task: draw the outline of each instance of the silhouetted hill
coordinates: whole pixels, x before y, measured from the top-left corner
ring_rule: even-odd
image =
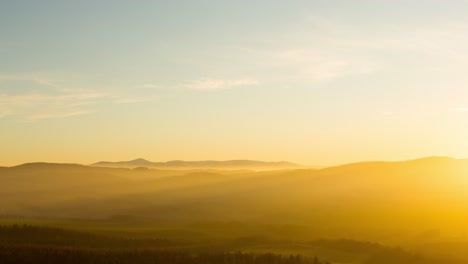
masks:
[[[222,169],[237,170],[241,169],[260,170],[294,169],[298,169],[304,166],[284,161],[278,162],[269,162],[246,160],[239,160],[217,161],[210,160],[202,161],[190,161],[176,160],[165,162],[151,162],[140,158],[130,161],[110,162],[106,161],[98,162],[91,165],[97,167],[111,167],[126,168],[145,167],[163,169],[181,169],[185,170],[190,169]]]

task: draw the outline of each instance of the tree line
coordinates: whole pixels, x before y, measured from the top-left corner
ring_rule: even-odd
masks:
[[[173,246],[176,242],[163,239],[132,239],[112,237],[108,237],[51,227],[43,227],[24,225],[13,225],[9,226],[0,226],[0,264],[53,264],[57,263],[64,264],[80,264],[84,263],[95,264],[226,264],[330,264],[316,257],[308,258],[298,255],[286,255],[266,253],[225,252],[214,249],[210,251],[195,251],[185,250],[181,247]]]

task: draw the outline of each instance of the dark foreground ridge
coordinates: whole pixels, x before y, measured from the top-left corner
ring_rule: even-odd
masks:
[[[235,264],[239,263],[248,264],[330,264],[335,263],[316,256],[305,256],[297,254],[282,254],[263,252],[243,252],[235,248],[234,244],[228,241],[216,244],[211,243],[205,244],[191,242],[171,241],[164,239],[140,239],[101,235],[52,227],[24,225],[2,225],[0,229],[0,263],[5,264],[54,263],[67,264],[94,263],[99,264],[131,263],[156,264],[162,263],[179,264],[189,264],[224,263]],[[384,247],[375,243],[363,242],[348,240],[317,240],[306,243],[307,245],[321,248],[335,252],[351,252],[370,255],[361,263],[368,264],[411,264],[460,263],[444,260],[437,260],[427,259],[417,254],[413,254],[397,248]],[[275,243],[272,241],[262,241],[262,243]]]
[[[177,248],[174,242],[170,242],[166,240],[146,240],[105,237],[73,231],[69,231],[56,228],[12,225],[14,226],[0,226],[0,263],[5,264],[54,263],[67,264],[94,263],[99,264],[131,263],[154,264],[164,263],[177,264],[228,263],[235,264],[239,263],[246,264],[328,264],[329,262],[319,260],[317,257],[309,258],[298,255],[286,255],[267,253],[258,254],[252,253],[232,252],[217,250],[212,251],[202,250],[189,250],[181,243],[181,248]]]

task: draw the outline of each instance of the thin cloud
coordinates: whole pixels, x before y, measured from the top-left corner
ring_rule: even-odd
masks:
[[[11,111],[8,109],[4,108],[0,108],[0,118],[5,117],[9,115],[11,115]]]
[[[459,108],[455,108],[455,111],[464,113],[468,113],[468,107],[457,107]]]
[[[113,101],[114,103],[121,104],[141,103],[145,102],[149,102],[157,100],[157,97],[151,96],[150,97],[146,96],[142,96],[140,97],[115,97]]]
[[[0,116],[18,116],[28,120],[52,118],[74,116],[92,113],[95,110],[83,108],[83,106],[87,106],[98,103],[97,101],[106,97],[107,94],[89,91],[89,92],[83,93],[54,95],[36,94],[12,95],[0,95],[0,104],[3,106],[0,112]]]
[[[351,75],[364,74],[373,72],[376,68],[375,64],[366,58],[361,58],[347,54],[340,54],[332,52],[325,52],[318,48],[310,47],[308,48],[291,48],[269,52],[265,54],[265,61],[269,61],[269,65],[279,71],[287,72],[289,74],[281,75],[277,78],[285,78],[294,80],[315,81],[328,81],[342,77]]]
[[[0,82],[11,81],[28,81],[33,83],[51,88],[59,89],[57,83],[60,81],[56,78],[48,77],[44,76],[41,74],[14,74],[10,75],[0,75]]]
[[[318,82],[329,82],[343,78],[377,73],[410,65],[426,67],[430,70],[443,71],[457,65],[456,69],[464,69],[468,64],[468,38],[466,34],[468,26],[464,24],[444,23],[430,27],[419,26],[399,28],[396,26],[387,30],[369,32],[355,26],[351,23],[345,23],[337,19],[325,19],[316,16],[310,17],[298,24],[296,30],[291,30],[275,35],[275,45],[265,45],[271,41],[267,37],[260,39],[250,39],[247,45],[231,46],[232,52],[226,52],[227,56],[231,54],[241,55],[246,65],[255,66],[256,76],[262,77],[262,82],[275,83],[291,83],[312,84]],[[399,60],[406,55],[411,59]],[[250,45],[251,41],[261,45]],[[315,29],[310,32],[309,28]]]
[[[256,80],[252,79],[236,79],[232,80],[220,79],[202,79],[183,84],[181,87],[195,90],[210,91],[215,91],[222,90],[239,87],[250,86],[258,85],[260,83]]]
[[[145,84],[144,83],[143,88],[160,88],[160,86],[155,84]]]
[[[52,118],[61,118],[75,116],[90,114],[96,112],[93,110],[74,110],[76,111],[56,112],[46,112],[35,114],[34,114],[27,116],[27,119],[30,120],[49,119]]]
[[[97,105],[104,104],[121,104],[140,103],[152,101],[158,99],[153,95],[129,95],[124,92],[114,92],[114,93],[78,88],[68,88],[65,81],[57,81],[57,79],[47,78],[39,74],[19,74],[17,75],[0,75],[0,118],[9,116],[13,116],[22,120],[29,121],[56,118],[62,118],[90,114],[96,112]],[[154,88],[157,86],[147,84],[146,88]]]

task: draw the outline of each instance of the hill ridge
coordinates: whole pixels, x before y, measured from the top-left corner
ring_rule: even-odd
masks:
[[[212,168],[231,169],[295,169],[303,168],[306,166],[285,161],[281,161],[269,162],[243,159],[235,160],[200,160],[196,161],[178,160],[172,160],[164,162],[154,162],[140,158],[132,160],[114,162],[106,161],[102,161],[88,165],[95,167],[113,167],[134,168],[143,166],[153,168],[186,169],[208,169]]]

